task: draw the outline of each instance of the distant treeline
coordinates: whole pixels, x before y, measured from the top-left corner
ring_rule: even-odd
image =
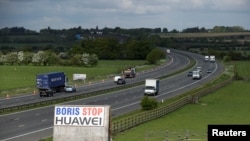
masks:
[[[194,27],[183,29],[181,32],[176,29],[169,31],[168,28],[159,28],[161,27],[155,28],[138,28],[126,29],[118,27],[112,28],[110,28],[106,27],[102,29],[98,29],[98,25],[96,28],[84,29],[80,26],[79,27],[75,27],[67,29],[51,29],[50,27],[42,29],[38,32],[33,30],[27,29],[23,27],[10,27],[12,28],[7,27],[0,29],[0,35],[27,35],[48,34],[58,34],[62,35],[63,34],[67,35],[74,34],[72,35],[81,34],[89,34],[93,33],[98,34],[98,32],[102,32],[103,35],[111,34],[118,34],[137,35],[155,33],[194,33],[219,32],[242,32],[249,31],[240,26],[215,26],[211,29],[207,29],[204,27],[198,28],[200,27]]]
[[[144,60],[151,51],[153,49],[158,46],[160,47],[175,48],[187,50],[194,48],[201,48],[201,50],[210,49],[218,51],[226,51],[230,50],[235,51],[244,51],[244,57],[240,57],[236,55],[240,58],[249,58],[247,51],[250,49],[249,37],[244,36],[208,37],[187,37],[177,38],[179,37],[162,38],[158,33],[206,33],[217,32],[215,33],[225,32],[223,33],[232,32],[248,32],[242,26],[234,26],[230,27],[226,26],[216,26],[211,29],[207,29],[203,27],[193,27],[184,29],[181,31],[174,29],[170,31],[166,28],[144,28],[124,29],[119,27],[98,29],[98,27],[89,29],[83,29],[81,26],[67,29],[51,29],[50,27],[42,29],[38,32],[20,27],[4,28],[0,29],[0,57],[15,52],[20,52],[20,51],[33,53],[35,54],[40,51],[48,51],[56,54],[65,53],[67,54],[66,60],[71,58],[76,55],[81,54],[95,54],[100,59],[135,59]]]

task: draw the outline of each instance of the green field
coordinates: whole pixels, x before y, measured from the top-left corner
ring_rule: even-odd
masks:
[[[235,62],[236,68],[239,75],[245,79],[250,80],[250,61],[242,61],[240,62]]]
[[[207,124],[250,124],[250,116],[249,109],[250,105],[249,101],[250,97],[249,93],[250,89],[250,85],[249,81],[233,81],[232,83],[200,99],[198,104],[189,104],[178,110],[156,120],[153,120],[144,124],[138,126],[114,136],[113,137],[113,141],[152,141],[175,140],[182,140],[188,136],[188,140],[192,140],[207,141]],[[250,61],[245,62],[234,62],[237,66],[237,70],[241,76],[246,77],[250,77],[250,69],[249,65]],[[51,141],[52,137],[40,141]]]
[[[85,80],[88,81],[93,81],[103,79],[109,79],[113,76],[111,75],[120,74],[122,70],[127,68],[131,66],[136,66],[138,72],[139,71],[140,71],[154,67],[156,66],[154,65],[145,65],[146,62],[144,60],[128,61],[130,60],[123,61],[125,60],[115,60],[109,61],[105,60],[100,60],[98,65],[95,67],[80,67],[58,66],[0,66],[0,90],[6,90],[15,88],[30,87],[34,87],[36,82],[35,83],[36,74],[48,72],[62,71],[65,72],[71,82],[73,78],[73,74],[76,73],[86,74],[87,79]]]
[[[154,34],[161,36],[159,37],[168,38],[174,37],[181,38],[185,38],[200,37],[214,37],[229,36],[246,36],[250,35],[250,32],[210,32],[208,33],[156,33]]]
[[[199,100],[199,104],[189,104],[178,110],[163,117],[156,120],[151,121],[119,134],[112,139],[115,141],[128,141],[126,140],[135,141],[155,141],[172,140],[176,140],[187,137],[191,140],[207,141],[207,124],[250,124],[250,116],[249,109],[250,105],[249,101],[250,97],[249,93],[250,89],[250,83],[247,81],[235,81],[228,85],[229,86],[224,87],[217,91],[206,96]],[[250,73],[249,61],[247,62],[236,62],[238,71],[240,76],[246,77],[250,77]]]

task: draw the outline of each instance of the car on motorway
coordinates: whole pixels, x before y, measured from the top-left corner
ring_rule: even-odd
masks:
[[[197,69],[196,70],[200,72],[202,72],[202,70],[200,66],[195,68]]]
[[[114,114],[115,116],[119,116],[119,114],[121,114],[120,111],[122,112],[124,111],[127,112],[127,110],[124,110],[121,108],[121,110],[116,110],[115,112],[112,113],[112,117]],[[95,90],[97,88],[97,86],[95,86],[96,83],[93,83],[92,85],[87,85],[93,88],[94,85]],[[190,77],[182,78],[180,77],[181,79],[179,80],[178,79],[175,79],[178,80],[179,82],[182,81],[182,79],[187,79],[188,80],[187,78],[190,78]],[[53,109],[54,107],[52,107],[52,110],[49,111],[52,111],[51,114],[48,114],[48,115],[53,115],[54,109]],[[2,124],[1,124],[1,127],[3,127],[3,128],[5,127],[6,128],[6,130],[8,129],[8,126],[7,127],[5,126],[4,127],[2,126]],[[142,88],[140,87],[140,89],[139,92],[142,92]],[[16,134],[13,135],[10,134],[10,137],[13,137],[13,136],[15,137],[14,135]],[[173,83],[174,85],[175,81],[173,81],[172,82],[170,81],[170,83]],[[36,119],[37,121],[42,121],[40,119]],[[112,103],[112,101],[115,101],[115,99],[113,100],[112,98],[111,103]],[[27,127],[28,129],[31,128],[32,131],[32,128],[31,127]],[[187,70],[186,73],[184,73],[184,77],[186,74],[187,73]],[[117,85],[115,83],[112,83],[113,85]],[[78,90],[78,87],[77,87],[77,91],[80,91],[80,89]],[[31,115],[29,113],[25,115]],[[40,128],[40,126],[39,125],[37,125],[38,127],[37,128],[39,127]],[[46,135],[46,136],[50,136],[51,133],[49,135]],[[164,73],[159,73],[159,74],[164,74]],[[126,84],[121,86],[126,86]],[[123,107],[123,105],[120,106],[119,104],[120,107]],[[200,83],[196,83],[196,84],[200,84]],[[30,120],[28,118],[26,120]],[[165,92],[166,90],[163,89]],[[85,91],[81,92],[84,93]],[[31,126],[34,127],[35,125]],[[110,81],[107,81],[107,82],[110,82]],[[104,85],[101,83],[101,85]],[[167,89],[167,91],[170,91]],[[123,103],[123,102],[120,102],[120,103]],[[28,133],[31,131],[28,131]],[[39,113],[41,112],[38,111]],[[106,83],[106,81],[104,81]],[[128,83],[130,82],[128,81]],[[99,83],[97,83],[99,85]],[[83,101],[82,103],[84,103]],[[108,102],[107,104],[109,104]],[[111,106],[112,104],[110,104]],[[117,111],[119,111],[118,113]],[[43,127],[42,130],[44,127],[42,126]],[[40,139],[41,137],[39,137]],[[170,87],[171,90],[171,87]],[[5,132],[2,132],[5,133]],[[93,101],[94,102],[94,100]],[[42,119],[42,120],[44,120]],[[12,129],[13,130],[13,128]],[[44,136],[44,137],[46,137]],[[164,70],[165,71],[165,70]],[[126,79],[127,80],[127,79]],[[164,80],[165,81],[165,80]],[[169,83],[169,82],[168,82]],[[189,82],[190,83],[190,82]],[[201,83],[202,84],[202,83]],[[110,84],[109,84],[110,85]],[[186,84],[185,84],[186,85]],[[183,85],[184,86],[184,85]],[[164,88],[164,87],[163,87]],[[117,94],[116,94],[117,95]],[[115,96],[114,97],[115,97]],[[105,100],[105,99],[104,99]],[[125,102],[124,103],[125,103]],[[94,103],[95,104],[95,103]],[[130,108],[130,107],[129,107]],[[132,110],[132,109],[131,109]],[[116,113],[115,113],[116,112]],[[17,116],[18,117],[18,116]],[[41,116],[40,116],[41,117]],[[5,118],[5,117],[4,117]],[[52,119],[53,120],[53,119]],[[38,122],[37,122],[38,123]],[[18,124],[18,123],[17,123]],[[10,127],[9,127],[10,128]],[[11,130],[10,131],[11,131]],[[24,131],[25,132],[25,131]],[[10,132],[11,133],[11,132]],[[1,140],[1,139],[0,139]],[[20,139],[21,140],[21,139]]]
[[[67,87],[66,85],[64,89],[66,93],[75,92],[76,92],[76,88],[74,86],[68,85]]]
[[[202,77],[202,75],[200,71],[198,70],[194,70],[196,71],[193,71],[192,79],[195,80],[200,80]]]
[[[116,82],[117,84],[117,81],[120,77],[121,79],[121,76],[114,76],[113,80],[115,84]]]
[[[126,84],[126,80],[124,78],[121,78],[117,79],[117,85]]]
[[[212,69],[210,68],[208,68],[207,71],[207,73],[212,73]]]
[[[191,77],[193,74],[192,70],[191,72],[190,70],[187,74],[188,77]]]

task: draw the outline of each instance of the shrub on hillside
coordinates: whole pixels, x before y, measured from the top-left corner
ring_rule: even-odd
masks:
[[[158,107],[158,103],[155,98],[149,98],[148,96],[144,96],[142,100],[141,99],[141,103],[140,103],[143,110],[150,110],[154,109]]]

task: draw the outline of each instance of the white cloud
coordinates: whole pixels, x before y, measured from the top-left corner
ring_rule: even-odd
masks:
[[[244,27],[250,29],[250,21],[245,19],[249,19],[250,7],[249,9],[250,0],[70,0],[11,0],[0,0],[0,28],[4,27],[21,26],[37,30],[48,27],[49,26],[53,28],[70,28],[74,26],[80,26],[88,28],[97,26],[102,27],[117,27],[117,26],[125,28],[146,27],[152,28],[157,27],[163,27],[180,29],[197,26],[211,28],[211,26],[220,25],[239,25]]]
[[[211,3],[211,8],[215,10],[219,10],[232,11],[250,11],[249,4],[250,6],[250,1],[248,0],[213,0]]]
[[[130,9],[133,5],[132,1],[130,0],[122,0],[121,5],[122,8],[126,9]]]

